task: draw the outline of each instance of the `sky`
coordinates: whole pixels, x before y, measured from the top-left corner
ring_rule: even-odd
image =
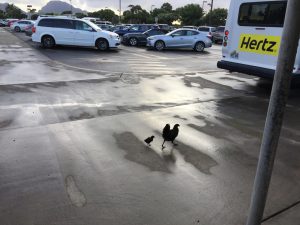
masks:
[[[191,3],[196,3],[202,5],[204,0],[198,1],[200,0],[167,0],[169,1],[161,0],[122,0],[122,11],[127,10],[128,5],[132,4],[134,5],[139,4],[144,8],[149,11],[154,4],[153,8],[157,7],[158,8],[165,2],[169,2],[175,8]],[[74,7],[81,8],[82,10],[95,11],[107,7],[115,10],[119,8],[119,0],[71,0]],[[7,2],[12,3],[24,10],[26,10],[26,7],[29,3],[34,8],[38,10],[50,0],[0,0],[1,3]],[[228,8],[229,6],[230,0],[214,0],[214,8],[222,7],[223,8]],[[210,7],[204,2],[204,9],[207,11]],[[70,0],[60,0],[66,2],[70,3]],[[208,4],[211,0],[207,0]]]

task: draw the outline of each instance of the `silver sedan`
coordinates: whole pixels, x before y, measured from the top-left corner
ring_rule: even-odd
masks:
[[[165,35],[158,35],[147,38],[147,46],[155,49],[159,51],[160,51],[166,48],[189,48],[193,49],[198,52],[202,52],[206,48],[208,48],[212,46],[212,41],[204,34],[196,30],[192,29],[177,29]]]

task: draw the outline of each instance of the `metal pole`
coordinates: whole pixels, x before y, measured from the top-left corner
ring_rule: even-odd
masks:
[[[119,24],[121,24],[121,0],[119,0]]]
[[[282,34],[281,43],[274,80],[269,105],[267,117],[265,125],[261,147],[252,195],[247,225],[260,225],[262,220],[270,182],[279,138],[286,104],[289,92],[291,79],[292,78],[291,74],[293,69],[299,40],[300,26],[300,0],[288,0],[284,26]]]
[[[211,27],[212,25],[212,16],[213,4],[213,0],[211,0],[211,5],[210,3],[211,9],[210,7],[210,12],[209,23]]]

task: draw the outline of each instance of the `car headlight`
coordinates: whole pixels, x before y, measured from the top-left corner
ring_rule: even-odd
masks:
[[[150,41],[155,39],[150,37],[146,39],[148,39]]]
[[[115,39],[118,38],[118,35],[109,35],[111,39]]]

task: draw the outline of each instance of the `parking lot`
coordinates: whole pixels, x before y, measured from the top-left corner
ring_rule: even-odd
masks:
[[[14,225],[49,224],[63,224],[81,225],[85,224],[126,225],[130,224],[151,225],[187,225],[191,224],[212,225],[236,225],[245,223],[248,210],[260,144],[272,82],[243,74],[231,73],[217,69],[216,64],[221,57],[221,45],[216,45],[202,53],[186,50],[166,50],[162,52],[125,46],[106,52],[100,52],[96,49],[58,46],[53,49],[43,49],[35,45],[22,33],[12,33],[0,27],[0,142],[1,146],[0,169],[0,224]],[[300,140],[299,132],[300,88],[295,84],[290,95],[264,218],[268,218],[263,225],[298,224],[299,216],[300,184],[299,180]],[[161,132],[166,123],[180,124],[177,147],[168,142],[165,149],[161,149]],[[142,140],[151,135],[156,135],[151,147],[146,146]]]

